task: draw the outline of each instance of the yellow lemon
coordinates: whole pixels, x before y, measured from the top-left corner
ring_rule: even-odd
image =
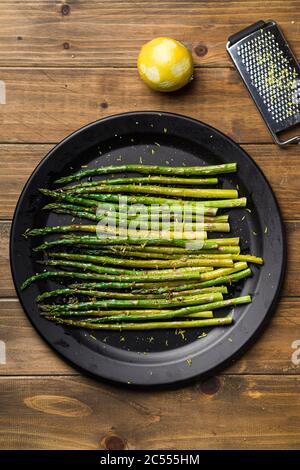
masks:
[[[153,89],[159,91],[168,92],[178,90],[192,80],[193,68],[193,62],[191,53],[183,44],[173,39],[166,37],[159,37],[150,41],[142,46],[138,59],[138,69],[141,79]]]

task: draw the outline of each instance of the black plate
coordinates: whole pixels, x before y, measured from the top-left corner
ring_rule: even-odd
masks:
[[[32,323],[47,342],[66,359],[93,375],[120,382],[147,385],[174,383],[207,373],[235,357],[256,335],[267,318],[271,315],[283,278],[285,255],[285,244],[281,219],[274,195],[263,174],[247,153],[230,139],[210,126],[187,117],[168,113],[148,112],[134,112],[108,117],[80,129],[57,145],[41,162],[30,177],[19,199],[12,224],[10,249],[12,274],[20,302]],[[69,217],[50,214],[40,209],[48,200],[36,190],[40,187],[52,187],[55,179],[85,165],[89,166],[128,163],[137,163],[142,160],[146,164],[195,165],[220,163],[233,161],[238,163],[238,174],[223,177],[219,187],[234,188],[238,184],[241,195],[248,197],[248,209],[234,209],[229,212],[234,234],[241,236],[242,251],[264,257],[265,265],[259,268],[252,265],[253,277],[232,288],[232,293],[239,295],[253,294],[253,300],[251,304],[234,308],[234,326],[204,330],[208,335],[200,338],[202,331],[189,330],[182,335],[171,331],[130,332],[94,332],[58,326],[40,317],[34,298],[47,289],[58,287],[56,282],[48,280],[34,284],[24,291],[20,292],[20,285],[27,277],[43,269],[37,262],[37,255],[32,255],[32,248],[42,240],[32,239],[26,240],[21,236],[27,228],[69,222]],[[228,310],[217,314],[227,314]]]

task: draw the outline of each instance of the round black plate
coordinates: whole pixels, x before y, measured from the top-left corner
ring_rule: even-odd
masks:
[[[285,246],[282,224],[277,204],[272,191],[263,174],[247,153],[230,139],[208,125],[186,117],[169,113],[147,112],[134,112],[108,117],[88,125],[72,134],[51,150],[34,171],[23,190],[17,205],[12,226],[10,250],[12,273],[17,293],[24,309],[32,323],[47,342],[66,359],[93,375],[120,382],[144,385],[155,385],[179,382],[209,372],[235,357],[254,337],[266,319],[270,316],[282,282],[285,260]],[[253,294],[253,302],[249,305],[236,307],[233,313],[235,321],[233,326],[207,330],[131,332],[92,332],[58,326],[42,318],[39,313],[35,299],[39,293],[59,285],[53,281],[37,282],[21,293],[20,284],[29,276],[44,268],[37,262],[41,255],[32,255],[32,248],[42,241],[37,238],[26,240],[21,236],[27,228],[70,222],[70,217],[50,214],[40,209],[49,200],[38,192],[38,187],[52,187],[55,179],[85,165],[90,166],[142,162],[146,164],[193,165],[238,162],[238,174],[223,177],[219,186],[229,188],[238,186],[240,193],[248,198],[248,209],[235,209],[230,211],[230,219],[234,234],[241,237],[242,251],[264,257],[265,265],[259,268],[252,265],[253,277],[232,288],[232,294],[240,295]],[[219,311],[218,316],[229,312]]]

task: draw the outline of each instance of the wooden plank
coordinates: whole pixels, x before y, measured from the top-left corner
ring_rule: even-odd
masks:
[[[0,341],[4,341],[6,350],[6,364],[0,364],[0,375],[32,375],[33,371],[37,375],[54,375],[65,374],[78,375],[77,371],[68,365],[41,339],[28,320],[17,300],[1,300],[0,305]],[[300,375],[300,366],[292,362],[292,354],[296,352],[292,345],[296,340],[300,341],[300,335],[296,333],[300,323],[300,298],[282,298],[275,315],[265,332],[255,345],[232,366],[224,370],[223,374],[289,374]]]
[[[229,36],[259,19],[275,18],[281,25],[296,53],[300,55],[299,24],[300,20],[299,1],[275,0],[268,2],[257,0],[239,2],[233,1],[207,1],[203,2],[183,1],[144,1],[140,2],[120,1],[99,1],[53,2],[38,0],[40,1],[2,1],[0,13],[0,65],[9,66],[21,65],[30,66],[135,66],[138,53],[142,44],[156,36],[170,36],[184,42],[193,52],[195,64],[203,66],[228,66],[230,62],[226,54],[225,45]]]
[[[83,378],[60,377],[34,378],[2,378],[0,390],[2,409],[0,421],[0,449],[137,449],[273,449],[298,449],[300,436],[299,425],[300,414],[299,377],[287,376],[250,376],[222,376],[179,390],[155,391],[118,388]]]
[[[0,205],[1,209],[0,214],[0,219],[12,219],[17,201],[24,186],[27,180],[37,165],[53,146],[54,145],[28,145],[0,145]]]
[[[1,273],[0,286],[0,296],[6,297],[7,296],[15,296],[15,291],[12,280],[11,275],[9,260],[9,245],[10,227],[10,223],[1,223],[0,226],[0,269]]]
[[[300,178],[299,151],[298,146],[291,146],[283,150],[274,145],[251,145],[244,145],[245,150],[252,156],[264,172],[272,186],[280,205],[283,216],[286,219],[299,220],[300,216],[299,210],[300,202],[299,182]],[[26,144],[2,144],[0,147],[0,219],[8,219],[12,218],[16,203],[21,191],[29,176],[36,166],[52,147],[54,145]]]
[[[33,375],[31,374],[42,375],[79,374],[64,362],[43,340],[38,334],[25,315],[21,306],[16,298],[10,300],[0,301],[0,341],[3,341],[5,345],[6,360],[4,364],[0,362],[0,375]]]
[[[288,265],[288,269],[286,275],[285,283],[283,291],[286,296],[299,296],[300,272],[300,222],[286,222],[286,229],[288,241],[289,254]],[[0,256],[0,268],[1,272],[0,287],[0,297],[10,297],[15,295],[15,292],[12,281],[9,263],[9,239],[10,225],[7,221],[0,223],[0,247],[1,251]]]
[[[0,79],[6,83],[6,104],[0,106],[0,143],[36,143],[57,142],[73,131],[87,123],[107,115],[134,110],[153,109],[159,111],[171,111],[188,115],[209,123],[232,137],[237,141],[242,143],[253,142],[254,138],[256,143],[271,142],[271,137],[237,73],[231,69],[202,69],[196,71],[194,81],[182,91],[174,94],[162,94],[149,89],[137,76],[137,72],[131,69],[54,69],[0,68]]]

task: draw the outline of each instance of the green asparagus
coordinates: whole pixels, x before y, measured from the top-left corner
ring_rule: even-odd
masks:
[[[55,183],[61,184],[65,184],[73,181],[77,181],[85,177],[100,175],[119,173],[133,172],[150,175],[192,176],[213,175],[235,172],[237,169],[237,163],[228,163],[227,164],[204,166],[181,167],[157,166],[137,164],[133,164],[95,168],[80,171],[71,175],[57,179]]]

